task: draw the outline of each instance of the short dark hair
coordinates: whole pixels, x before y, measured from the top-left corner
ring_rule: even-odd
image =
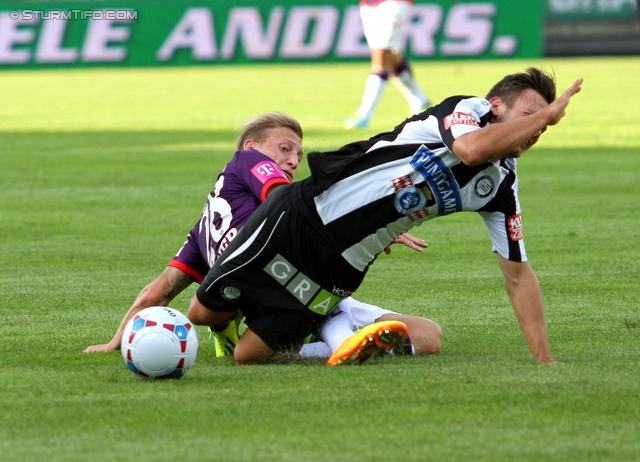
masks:
[[[525,90],[532,89],[539,93],[549,104],[556,99],[556,88],[555,75],[546,72],[534,67],[529,67],[525,72],[508,75],[498,82],[488,93],[486,99],[494,97],[500,97],[509,108],[518,96]]]
[[[291,117],[281,112],[274,111],[265,113],[247,121],[240,126],[241,132],[237,141],[237,150],[241,151],[247,139],[252,139],[260,144],[267,137],[269,129],[282,127],[290,129],[302,139],[303,135],[302,129],[298,121]]]

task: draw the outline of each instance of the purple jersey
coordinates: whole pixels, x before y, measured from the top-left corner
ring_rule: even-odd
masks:
[[[199,221],[190,232],[185,243],[169,265],[177,268],[195,278],[198,283],[202,281],[218,256],[227,246],[254,211],[266,197],[267,192],[270,187],[277,184],[286,184],[290,182],[275,161],[258,151],[249,148],[249,150],[237,152],[219,176],[214,189],[210,194]]]

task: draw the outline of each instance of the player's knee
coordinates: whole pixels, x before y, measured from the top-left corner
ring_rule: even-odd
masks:
[[[191,302],[188,311],[187,315],[190,321],[197,325],[212,325],[216,323],[211,319],[214,312],[208,309],[201,304],[195,296]]]
[[[254,355],[247,354],[246,350],[239,345],[237,345],[234,351],[234,358],[237,365],[247,365],[256,364]]]
[[[265,364],[270,362],[273,356],[263,351],[248,350],[250,349],[240,347],[240,349],[237,345],[234,351],[234,358],[237,365],[252,365]]]
[[[261,338],[254,333],[251,329],[247,329],[241,337],[234,351],[234,358],[238,365],[248,365],[269,363],[274,357],[276,353],[263,342]]]
[[[197,311],[197,309],[195,309],[191,306],[190,306],[187,313],[187,317],[188,317],[190,321],[196,325],[202,325],[200,317]]]

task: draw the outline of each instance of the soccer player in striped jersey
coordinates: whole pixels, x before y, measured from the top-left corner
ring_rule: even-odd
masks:
[[[301,342],[324,318],[337,303],[359,287],[369,267],[380,253],[401,234],[428,220],[458,212],[475,211],[484,219],[504,278],[507,292],[533,358],[538,363],[555,363],[549,348],[541,291],[536,277],[527,260],[522,232],[523,224],[518,196],[516,160],[535,144],[547,127],[560,122],[573,95],[580,91],[583,79],[578,79],[556,99],[555,78],[539,69],[529,68],[524,72],[506,76],[491,89],[486,97],[455,96],[406,120],[391,131],[366,140],[349,144],[334,152],[309,153],[310,177],[298,183],[283,186],[258,208],[245,225],[242,232],[221,255],[207,275],[191,302],[188,315],[195,324],[210,325],[222,322],[240,308],[245,315],[248,327],[235,350],[236,361],[241,364],[269,362],[281,350]]]
[[[360,0],[360,11],[365,37],[371,52],[371,71],[365,82],[365,87],[361,103],[354,116],[346,120],[344,124],[346,129],[362,129],[367,127],[390,78],[408,102],[411,113],[416,113],[424,109],[429,105],[429,101],[420,88],[415,78],[408,62],[402,52],[402,32],[410,10],[413,0]]]

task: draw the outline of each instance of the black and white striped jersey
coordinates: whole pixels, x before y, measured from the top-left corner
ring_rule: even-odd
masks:
[[[451,151],[452,143],[457,137],[488,125],[491,117],[491,106],[487,99],[467,96],[455,96],[406,120],[391,131],[376,136],[368,140],[349,144],[336,151],[323,153],[310,153],[308,157],[312,174],[314,202],[318,214],[326,229],[341,248],[343,257],[356,269],[364,272],[377,256],[400,234],[433,218],[461,211],[475,211],[480,213],[488,228],[495,252],[513,261],[525,261],[526,257],[522,234],[515,159],[508,158],[471,167],[465,165]]]

